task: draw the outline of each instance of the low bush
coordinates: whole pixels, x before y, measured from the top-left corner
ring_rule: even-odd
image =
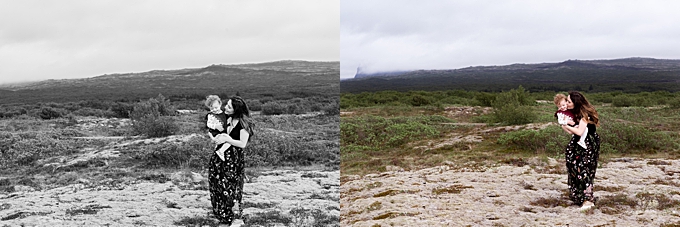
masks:
[[[134,105],[130,117],[133,123],[133,133],[144,135],[151,137],[162,137],[175,134],[179,130],[179,126],[175,123],[174,119],[167,115],[175,115],[175,109],[170,105],[169,100],[166,100],[161,94],[156,98],[152,98],[147,101],[142,101]]]
[[[381,148],[398,147],[410,142],[439,136],[440,132],[432,125],[444,122],[451,122],[451,120],[441,116],[396,117],[392,118],[387,118],[376,116],[365,116],[361,117],[343,119],[340,123],[340,139],[342,146],[353,145],[371,147],[376,149]]]
[[[321,140],[317,140],[300,136],[282,134],[267,130],[257,132],[259,133],[249,143],[244,152],[250,154],[245,157],[247,166],[297,165],[308,165],[316,163],[323,163],[339,161],[339,144],[336,142]],[[260,139],[261,138],[266,138],[266,140]]]
[[[115,117],[122,118],[128,118],[130,117],[130,113],[133,111],[134,105],[126,103],[120,102],[116,102],[111,106],[111,110],[113,113]]]
[[[90,107],[85,107],[72,112],[74,115],[83,116],[87,116],[102,117],[106,118],[116,116],[113,112],[105,110],[89,108]]]
[[[266,115],[280,115],[286,113],[287,109],[287,107],[277,102],[271,101],[273,102],[268,102],[262,105],[262,107],[261,114]]]
[[[204,169],[212,156],[214,145],[211,140],[203,137],[194,137],[183,143],[174,143],[168,142],[147,146],[139,146],[137,151],[133,152],[133,158],[143,161],[144,167],[151,168],[165,167],[176,168],[181,166],[196,169]]]
[[[494,108],[491,119],[495,123],[499,123],[509,125],[519,125],[534,122],[538,117],[537,115],[530,106],[534,104],[536,100],[531,100],[529,95],[521,85],[518,89],[514,89],[510,91],[497,94],[494,101],[492,103],[492,107]]]
[[[502,145],[509,146],[515,149],[533,152],[536,153],[545,153],[552,156],[559,156],[563,153],[565,148],[571,137],[570,135],[563,131],[560,126],[552,125],[540,130],[523,130],[504,133],[497,139],[497,143]]]
[[[630,125],[618,122],[608,122],[603,124],[596,130],[601,139],[600,150],[600,154],[609,153],[623,154],[646,153],[652,153],[665,150],[677,149],[678,145],[667,133],[652,131],[642,126],[634,125]],[[523,130],[505,133],[500,136],[496,143],[503,145],[510,146],[516,149],[534,152],[546,151],[550,154],[560,155],[564,150],[571,137],[558,126],[550,126],[541,130]]]
[[[668,103],[669,108],[676,109],[680,109],[680,97],[676,97],[676,98],[669,100]]]
[[[32,166],[38,160],[45,158],[71,154],[85,147],[94,145],[101,146],[102,141],[89,141],[70,139],[67,135],[74,133],[67,130],[28,131],[24,132],[0,132],[0,149],[3,158],[0,161],[0,166],[6,167],[15,165],[24,166]]]
[[[600,136],[603,144],[606,144],[606,151],[623,154],[642,153],[654,153],[659,151],[675,149],[678,145],[668,134],[651,130],[648,128],[643,126],[632,124],[626,124],[621,122],[611,121],[601,123],[601,127],[597,129],[597,132]],[[604,151],[603,147],[601,147],[601,151]]]
[[[38,117],[41,117],[39,118],[47,120],[50,119],[54,119],[59,118],[66,115],[67,113],[67,111],[63,109],[48,107],[42,107],[38,113]]]

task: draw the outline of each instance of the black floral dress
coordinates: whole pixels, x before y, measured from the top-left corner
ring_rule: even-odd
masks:
[[[224,157],[226,161],[222,161],[214,151],[209,164],[209,188],[213,210],[213,214],[223,223],[231,224],[233,220],[239,218],[243,210],[241,205],[244,182],[243,176],[244,170],[244,156],[242,148],[231,146],[225,153]],[[229,134],[234,140],[240,140],[241,123],[239,121]],[[237,202],[239,208],[236,214],[232,209]],[[219,149],[222,146],[218,146],[215,150]]]
[[[579,135],[573,135],[566,149],[566,164],[568,175],[569,197],[575,204],[579,205],[587,200],[592,202],[594,201],[593,190],[593,184],[595,176],[600,147],[600,137],[596,132],[596,128],[594,124],[588,124],[588,133],[585,138],[586,148],[584,148],[577,144],[580,139]]]

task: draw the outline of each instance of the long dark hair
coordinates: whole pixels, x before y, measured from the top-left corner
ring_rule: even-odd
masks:
[[[249,140],[254,136],[253,127],[253,125],[248,118],[250,117],[249,110],[249,109],[245,101],[239,96],[232,96],[230,98],[233,109],[233,113],[232,113],[231,117],[235,119],[238,119],[242,126],[249,134]]]
[[[599,126],[599,116],[596,110],[588,101],[584,95],[577,91],[569,91],[569,97],[573,103],[574,107],[572,111],[576,118],[579,119],[585,117],[585,120],[589,123],[596,124],[594,125]]]

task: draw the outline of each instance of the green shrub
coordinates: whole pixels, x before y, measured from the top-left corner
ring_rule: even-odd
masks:
[[[430,100],[419,94],[416,94],[411,96],[410,104],[413,106],[422,106],[429,105],[431,104]]]
[[[668,101],[669,108],[676,109],[680,109],[680,97],[677,97]]]
[[[535,121],[538,116],[529,105],[533,105],[536,100],[531,100],[528,94],[521,85],[518,89],[514,89],[508,92],[503,92],[497,95],[496,96],[492,104],[494,109],[492,114],[494,122],[510,125],[517,125],[530,123]]]
[[[630,125],[618,122],[601,123],[601,127],[596,130],[601,140],[600,149],[600,153],[619,154],[650,153],[659,151],[676,149],[678,145],[669,135],[662,132],[654,132],[642,126],[636,125]],[[542,130],[537,131],[533,130],[523,130],[505,133],[501,135],[497,141],[498,144],[509,146],[519,150],[539,152],[544,150],[551,154],[555,154],[559,155],[564,149],[572,136],[563,131],[560,126],[550,126]]]
[[[571,137],[572,136],[563,131],[560,126],[552,125],[540,130],[523,130],[504,133],[498,138],[497,143],[502,145],[509,146],[515,149],[537,153],[541,153],[544,152],[550,155],[558,156],[562,154]]]
[[[613,153],[629,154],[642,152],[643,153],[651,153],[666,149],[672,149],[678,145],[673,140],[669,135],[662,132],[656,132],[642,126],[633,124],[629,124],[613,121],[606,122],[602,122],[601,127],[597,129],[598,134],[600,135],[603,143],[607,143],[607,150],[609,150]]]
[[[483,92],[482,93],[478,93],[474,98],[475,101],[476,99],[477,104],[481,106],[491,107],[496,98],[496,94],[495,94]]]
[[[536,113],[534,113],[532,107],[523,106],[519,106],[507,105],[499,108],[495,108],[493,112],[493,118],[490,118],[495,122],[504,124],[509,125],[519,125],[531,123],[538,117]]]
[[[343,147],[350,145],[363,146],[377,149],[387,147],[397,147],[411,142],[437,136],[441,133],[432,125],[444,122],[451,122],[451,120],[441,116],[396,117],[392,118],[387,118],[376,116],[365,116],[361,117],[343,119],[340,123],[340,140]]]

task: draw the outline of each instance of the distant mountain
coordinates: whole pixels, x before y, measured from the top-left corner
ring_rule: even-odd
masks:
[[[156,70],[138,73],[110,74],[90,78],[76,79],[47,80],[38,82],[6,85],[0,85],[0,90],[10,90],[6,92],[0,91],[0,103],[67,101],[94,99],[113,100],[129,100],[146,99],[154,97],[160,93],[167,97],[172,96],[192,96],[203,97],[208,94],[234,94],[238,92],[246,98],[255,98],[264,96],[279,97],[289,97],[304,94],[311,94],[328,96],[339,93],[339,62],[286,61],[281,61],[250,64],[222,65],[212,65],[202,68],[197,68],[170,70]]]
[[[655,59],[651,58],[626,58],[607,60],[569,60],[557,63],[523,64],[516,64],[500,66],[482,66],[445,70],[420,70],[404,72],[398,74],[382,73],[362,74],[361,76],[341,81],[341,92],[355,92],[389,90],[448,90],[457,89],[487,91],[499,91],[515,88],[520,85],[532,91],[586,90],[591,92],[606,91],[618,91],[631,92],[664,90],[671,91],[680,91],[680,60]]]

